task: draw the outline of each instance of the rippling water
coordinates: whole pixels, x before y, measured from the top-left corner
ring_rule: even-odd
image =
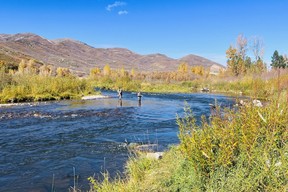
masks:
[[[221,106],[228,106],[234,103],[232,99],[223,95],[201,94],[143,94],[141,106],[137,100],[136,94],[124,92],[122,104],[116,97],[104,99],[81,101],[67,101],[38,103],[31,105],[24,105],[4,108],[0,108],[0,191],[51,191],[53,184],[55,191],[68,191],[69,187],[74,185],[74,174],[73,170],[75,167],[77,186],[83,190],[89,189],[87,178],[102,171],[107,170],[114,176],[118,171],[123,171],[123,167],[129,155],[123,144],[126,138],[129,142],[143,142],[158,143],[164,148],[171,144],[178,143],[177,133],[178,129],[175,120],[176,114],[183,114],[183,107],[186,101],[191,107],[194,113],[198,118],[203,114],[210,116],[209,103],[214,103],[215,98]],[[114,96],[113,92],[106,92],[103,94]]]

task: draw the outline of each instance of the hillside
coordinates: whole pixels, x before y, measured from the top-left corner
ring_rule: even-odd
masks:
[[[3,60],[8,61],[14,64],[23,59],[35,58],[39,63],[50,64],[59,67],[65,67],[71,69],[79,74],[88,74],[90,69],[94,67],[98,67],[102,68],[107,64],[109,64],[111,68],[120,68],[124,67],[127,71],[133,68],[139,71],[175,71],[180,63],[185,62],[191,66],[196,65],[201,65],[216,72],[225,67],[219,64],[202,57],[194,55],[189,55],[179,59],[173,59],[162,54],[158,54],[141,55],[124,48],[110,48],[106,49],[102,48],[95,48],[79,41],[68,39],[49,40],[34,34],[28,33],[18,34],[13,35],[5,34],[0,34],[0,59],[4,58]]]

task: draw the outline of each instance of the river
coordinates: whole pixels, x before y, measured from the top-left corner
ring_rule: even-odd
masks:
[[[77,187],[84,191],[89,189],[87,178],[94,175],[98,176],[100,172],[106,170],[113,176],[118,172],[123,172],[125,163],[130,155],[124,145],[125,140],[132,142],[158,143],[162,149],[166,149],[168,146],[179,142],[177,136],[178,128],[176,124],[176,114],[183,115],[183,108],[186,101],[198,119],[204,114],[208,117],[210,113],[210,104],[216,99],[221,106],[231,106],[235,99],[222,95],[206,94],[202,93],[186,94],[143,94],[141,105],[137,100],[136,94],[124,92],[122,103],[115,97],[117,93],[106,91],[103,95],[110,95],[111,98],[92,100],[77,100],[33,103],[10,107],[0,107],[0,191],[51,191],[52,187],[57,191],[68,191],[74,184],[74,178]]]

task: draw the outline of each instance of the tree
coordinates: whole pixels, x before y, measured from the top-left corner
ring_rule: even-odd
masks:
[[[243,59],[241,60],[245,60],[247,49],[247,38],[242,35],[244,34],[239,34],[241,35],[238,35],[236,43],[236,45],[238,56],[241,56],[239,57]]]
[[[255,61],[258,61],[259,59],[263,60],[264,50],[264,44],[262,40],[263,39],[258,38],[260,37],[254,36],[256,37],[252,37],[252,43],[251,48],[255,57]]]
[[[236,76],[248,73],[249,72],[263,72],[265,69],[265,64],[262,59],[264,52],[263,46],[263,42],[258,38],[254,37],[252,46],[251,47],[255,57],[255,61],[251,61],[253,60],[248,56],[247,55],[248,48],[247,47],[247,39],[242,34],[237,37],[236,45],[235,47],[231,46],[230,46],[226,52],[226,57],[228,58],[227,62],[227,66],[228,70],[229,71],[234,75]]]
[[[123,66],[120,70],[120,73],[121,77],[124,77],[128,75],[128,71],[127,73],[124,68]]]
[[[2,66],[0,66],[0,92],[8,85],[12,83],[12,75],[8,73],[6,73],[6,70],[4,65]],[[3,65],[4,61],[3,63],[1,61],[0,64],[1,62]]]
[[[94,69],[93,67],[90,71],[90,75],[91,77],[96,76],[101,73],[101,72],[100,68],[96,67]]]
[[[26,71],[27,69],[28,74],[36,74],[38,72],[35,60],[34,59],[30,59],[27,64]]]
[[[134,77],[136,73],[134,68],[132,68],[130,74],[133,78]]]
[[[24,74],[25,69],[27,65],[26,64],[25,60],[23,58],[19,64],[18,68],[18,72],[21,74]]]
[[[238,57],[238,59],[236,63],[238,74],[236,75],[245,74],[247,72],[247,68],[249,68],[249,66],[251,59],[247,58],[242,59],[241,57]],[[249,62],[246,62],[247,61]]]
[[[254,73],[263,73],[266,69],[266,65],[263,60],[264,52],[264,44],[261,38],[255,36],[251,38],[251,46],[250,46],[255,58],[255,61],[251,63],[252,65],[251,71]]]
[[[71,73],[69,69],[67,68],[58,67],[56,71],[58,77],[66,77],[71,75]]]
[[[277,69],[283,68],[283,69],[287,67],[287,65],[283,56],[281,54],[280,56],[277,50],[275,50],[273,54],[271,62],[271,66],[274,68],[279,68]]]
[[[195,66],[191,67],[191,72],[198,75],[203,76],[204,74],[204,67],[202,66]]]
[[[226,52],[226,58],[228,59],[227,61],[227,65],[228,71],[232,73],[232,74],[237,76],[239,75],[239,71],[238,67],[237,62],[239,58],[237,53],[237,49],[230,45],[230,46]]]
[[[255,72],[258,73],[262,73],[267,70],[266,65],[262,59],[258,59],[255,64]]]
[[[183,73],[187,73],[188,72],[188,68],[189,68],[187,63],[184,62],[182,63],[178,66],[178,72]]]
[[[105,76],[109,76],[111,72],[111,69],[109,65],[107,64],[106,64],[103,69],[103,73]]]
[[[47,65],[46,64],[42,65],[39,69],[39,75],[46,76],[51,76],[53,71],[53,66],[51,65]]]

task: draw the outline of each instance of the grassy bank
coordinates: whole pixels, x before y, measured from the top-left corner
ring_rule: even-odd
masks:
[[[279,79],[277,78],[277,71],[271,71],[260,74],[255,75],[253,74],[249,74],[242,76],[235,77],[231,76],[216,76],[202,77],[196,78],[192,80],[181,81],[162,79],[154,80],[150,78],[142,78],[138,79],[134,77],[128,76],[123,77],[107,76],[99,76],[95,78],[90,78],[94,85],[101,88],[105,88],[115,90],[121,88],[125,91],[130,91],[139,92],[137,91],[146,92],[171,93],[184,93],[199,92],[203,88],[209,88],[211,92],[238,95],[240,94],[256,98],[264,99],[269,98],[277,92],[281,92],[288,89],[288,69],[282,71]],[[278,84],[278,79],[280,83],[280,85]]]
[[[39,101],[52,100],[68,99],[79,98],[84,95],[94,92],[93,87],[88,80],[84,79],[80,79],[72,76],[64,77],[49,76],[31,75],[7,75],[7,79],[6,85],[2,84],[0,95],[0,102],[4,103],[11,102]]]
[[[94,92],[94,87],[116,90],[120,88],[125,91],[142,92],[173,93],[185,93],[198,92],[203,88],[209,88],[210,92],[232,94],[237,95],[241,94],[255,98],[267,99],[276,92],[280,92],[288,88],[288,73],[287,69],[281,71],[281,76],[277,79],[277,71],[272,71],[257,75],[249,74],[235,77],[231,76],[199,76],[184,74],[179,72],[169,73],[153,73],[130,75],[127,72],[122,74],[116,71],[107,75],[101,74],[91,75],[88,77],[80,78],[72,74],[68,69],[60,68],[55,71],[44,65],[39,68],[30,67],[20,68],[16,71],[5,67],[0,68],[0,103],[12,102],[33,101],[53,100],[77,98]]]
[[[182,118],[178,118],[180,145],[172,148],[166,152],[161,160],[153,160],[140,156],[129,160],[126,167],[127,174],[125,179],[117,179],[110,182],[107,173],[103,182],[97,182],[94,178],[89,178],[92,185],[91,191],[157,191],[270,191],[288,191],[288,126],[288,107],[286,102],[286,94],[279,101],[271,102],[267,106],[260,108],[249,104],[245,107],[241,107],[237,109],[227,110],[225,114],[219,112],[209,123],[204,118],[201,125],[197,125],[191,111],[187,107],[185,110],[186,115]]]

